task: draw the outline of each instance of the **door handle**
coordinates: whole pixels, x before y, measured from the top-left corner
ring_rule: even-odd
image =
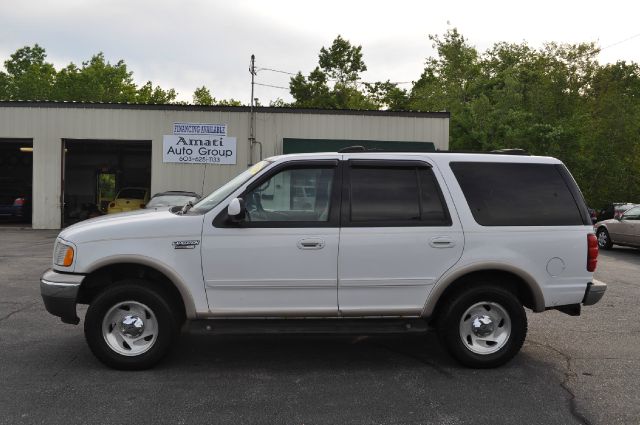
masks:
[[[450,248],[455,246],[455,242],[450,238],[449,237],[437,236],[439,237],[434,237],[430,239],[429,245],[432,247],[437,248]]]
[[[300,249],[312,250],[316,250],[324,248],[325,244],[325,240],[318,238],[306,238],[298,241],[297,246]]]

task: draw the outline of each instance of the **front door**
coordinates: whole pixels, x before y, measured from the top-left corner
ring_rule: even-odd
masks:
[[[345,168],[345,182],[343,195],[342,224],[338,269],[339,307],[341,314],[348,316],[406,315],[411,316],[419,315],[436,280],[459,260],[462,254],[464,241],[462,230],[455,213],[450,214],[447,202],[452,205],[448,194],[443,193],[435,174],[429,165],[420,161],[378,161],[350,160]]]
[[[269,171],[240,196],[245,201],[246,215],[242,221],[235,223],[229,221],[225,209],[213,223],[204,223],[202,243],[202,265],[210,311],[215,315],[256,316],[337,316],[337,265],[339,234],[340,177],[337,171],[337,160],[316,161],[293,161]]]

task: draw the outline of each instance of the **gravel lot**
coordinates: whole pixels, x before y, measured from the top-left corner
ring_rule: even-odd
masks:
[[[40,423],[158,423],[399,424],[525,423],[530,424],[623,424],[640,423],[640,250],[620,248],[601,253],[596,277],[610,284],[606,295],[598,305],[583,309],[582,317],[570,317],[555,311],[529,315],[529,334],[521,353],[510,364],[495,370],[471,370],[460,367],[443,352],[434,335],[404,337],[226,337],[185,333],[171,356],[157,368],[142,372],[121,372],[107,369],[93,357],[85,343],[81,326],[66,325],[46,312],[39,295],[39,276],[49,265],[53,241],[57,232],[0,228],[0,417],[1,424]]]

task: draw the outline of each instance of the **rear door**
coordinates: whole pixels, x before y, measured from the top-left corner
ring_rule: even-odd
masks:
[[[441,190],[442,180],[438,172],[434,172],[431,165],[422,161],[357,160],[353,158],[344,164],[340,246],[338,260],[338,303],[341,314],[347,316],[376,315],[419,315],[434,284],[441,275],[458,261],[463,251],[464,241],[462,230],[448,192]]]

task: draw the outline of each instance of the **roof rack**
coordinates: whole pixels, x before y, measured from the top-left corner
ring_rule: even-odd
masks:
[[[367,150],[364,146],[358,145],[356,146],[351,146],[343,148],[337,151],[337,153],[345,153],[362,152],[366,152]]]
[[[493,150],[487,153],[499,154],[514,155],[521,155],[530,156],[529,152],[523,149],[519,148],[503,148],[505,149],[501,149]]]
[[[531,156],[529,152],[523,149],[519,148],[505,148],[485,152],[479,151],[456,151],[438,150],[431,152],[426,153],[458,153],[481,154],[515,155]],[[343,148],[337,151],[337,153],[345,153],[368,152],[394,152],[381,149],[373,148],[367,148],[360,145],[356,145]]]

